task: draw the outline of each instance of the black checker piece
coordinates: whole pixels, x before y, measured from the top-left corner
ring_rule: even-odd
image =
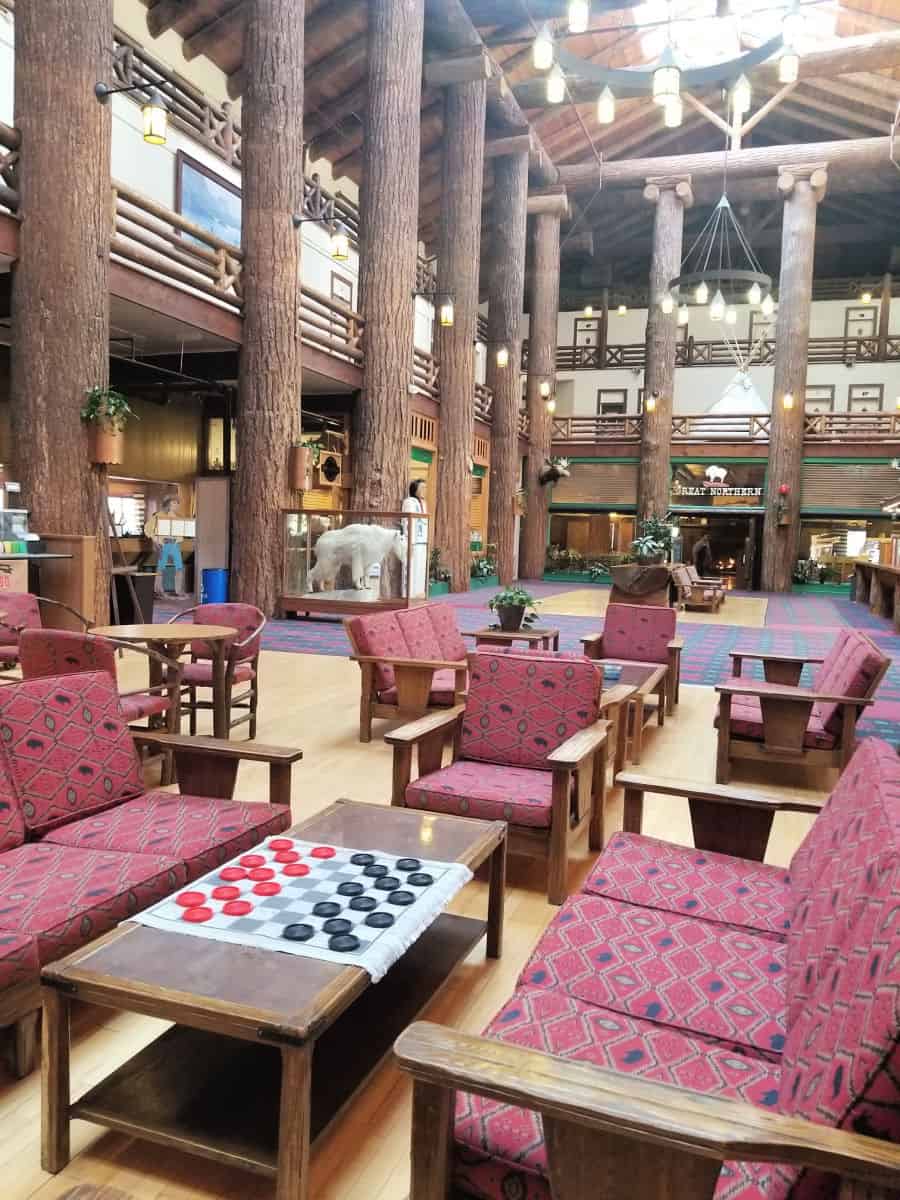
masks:
[[[332,918],[325,921],[322,928],[325,933],[332,935],[345,934],[351,932],[353,926],[349,920],[342,918]]]
[[[336,893],[342,896],[356,897],[361,895],[365,890],[364,885],[357,882],[344,882],[339,885]]]
[[[332,936],[329,941],[329,949],[335,952],[342,953],[352,952],[359,949],[360,941],[355,935],[345,933]]]
[[[384,891],[390,891],[399,887],[401,882],[399,878],[387,875],[379,878],[375,882],[374,887],[379,890]]]
[[[363,874],[368,877],[378,879],[388,874],[388,867],[381,863],[373,862],[364,868]]]
[[[302,942],[310,939],[315,934],[315,928],[311,925],[303,923],[294,923],[285,927],[282,932],[282,936],[289,940]]]
[[[320,917],[330,918],[338,916],[341,911],[342,906],[337,903],[329,901],[320,901],[313,906],[313,915]]]
[[[395,919],[393,915],[387,912],[381,911],[370,913],[364,922],[371,927],[381,929],[388,928],[393,924]]]
[[[414,903],[416,897],[413,893],[405,890],[397,890],[390,893],[387,898],[389,903],[400,906],[407,906]]]
[[[367,853],[357,853],[352,855],[350,861],[354,865],[366,867],[372,865],[375,861],[374,855]]]
[[[425,887],[433,884],[434,880],[432,875],[424,872],[414,872],[407,877],[407,883],[414,886]]]
[[[400,858],[396,864],[396,869],[405,872],[409,872],[418,871],[421,866],[420,860],[413,858]]]
[[[364,895],[353,897],[349,904],[349,908],[355,911],[370,912],[377,907],[378,901],[375,897]]]

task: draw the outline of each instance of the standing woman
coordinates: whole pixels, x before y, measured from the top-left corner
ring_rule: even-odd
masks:
[[[428,523],[427,519],[419,519],[407,523],[411,528],[412,544],[410,580],[409,579],[409,597],[427,596],[427,567]],[[425,499],[425,479],[416,479],[411,482],[408,495],[402,503],[402,512],[407,513],[427,514]]]

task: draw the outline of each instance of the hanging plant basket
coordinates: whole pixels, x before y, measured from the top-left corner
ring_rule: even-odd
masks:
[[[292,445],[289,450],[288,467],[288,486],[291,491],[304,491],[308,489],[312,460],[312,453],[306,445]]]
[[[88,391],[80,413],[81,419],[88,425],[89,457],[94,464],[118,464],[123,461],[124,447],[123,433],[127,421],[135,415],[124,395],[112,388],[97,386]]]
[[[109,464],[119,464],[123,461],[124,447],[124,437],[122,431],[111,426],[93,423],[89,427],[89,453],[91,462],[98,465]]]

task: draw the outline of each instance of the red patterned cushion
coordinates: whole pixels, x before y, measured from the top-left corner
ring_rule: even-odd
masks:
[[[194,624],[217,625],[235,628],[237,632],[233,642],[229,644],[229,654],[236,661],[253,659],[258,655],[261,641],[261,632],[254,637],[252,635],[265,621],[264,615],[256,606],[240,603],[200,604],[193,609],[192,616]],[[190,643],[191,653],[196,657],[209,659],[213,656],[208,643],[198,640]],[[246,645],[238,647],[234,644],[245,641]]]
[[[42,842],[21,846],[0,856],[0,927],[35,936],[41,964],[48,963],[96,937],[186,883],[186,867],[172,858],[138,854],[108,853],[79,849]]]
[[[428,606],[396,611],[396,619],[408,646],[410,657],[423,660],[438,661],[443,660],[440,642],[429,615]]]
[[[591,725],[597,720],[601,680],[591,663],[539,658],[533,655],[496,654],[481,650],[474,658],[461,734],[460,753],[462,758],[525,767],[548,769],[547,756],[573,734]]]
[[[0,662],[7,663],[16,663],[19,659],[19,647],[16,645],[2,645],[0,648]]]
[[[852,632],[850,628],[844,627],[840,631],[832,643],[822,663],[818,665],[813,676],[813,690],[820,691],[824,690],[823,686],[833,674],[835,667],[843,653],[844,648]]]
[[[517,986],[561,989],[578,1000],[739,1047],[742,1052],[778,1061],[785,1042],[785,945],[771,938],[733,930],[691,917],[624,904],[598,896],[572,896],[547,928],[519,978]]]
[[[4,592],[0,596],[0,632],[10,644],[18,644],[18,632],[26,628],[41,628],[42,621],[38,599],[35,595],[28,593]]]
[[[348,624],[353,639],[361,654],[368,656],[383,656],[391,658],[411,658],[410,651],[394,612],[386,612],[360,615],[349,619]],[[389,664],[380,663],[375,665],[376,689],[379,693],[395,685],[394,668]]]
[[[169,710],[170,702],[166,697],[157,695],[134,695],[120,698],[120,707],[125,720],[129,722],[155,715],[163,714]]]
[[[636,834],[616,833],[598,860],[583,888],[584,892],[651,908],[681,914],[781,938],[785,937],[790,924],[790,877],[784,869],[726,855],[682,846]]]
[[[580,1002],[557,990],[519,989],[484,1030],[487,1037],[658,1082],[685,1087],[703,1094],[736,1099],[771,1108],[777,1101],[778,1071],[772,1064],[670,1029]],[[539,1116],[529,1111],[461,1092],[457,1094],[455,1182],[466,1195],[492,1200],[550,1200],[546,1155]]]
[[[4,756],[0,752],[0,853],[22,844],[26,837],[26,828],[21,804],[15,792]]]
[[[186,663],[183,668],[182,678],[184,683],[196,687],[213,687],[213,670],[212,663],[206,659],[192,663]],[[238,683],[245,683],[255,678],[256,672],[248,661],[241,661],[236,664],[233,673],[233,682]]]
[[[428,702],[431,705],[440,705],[449,706],[455,703],[455,690],[456,676],[454,671],[450,669],[440,669],[434,672],[433,680]],[[379,694],[379,700],[386,704],[396,704],[398,700],[398,688],[394,686],[385,690]]]
[[[441,658],[445,661],[460,661],[466,658],[468,651],[467,647],[459,631],[455,609],[450,604],[433,604],[425,607],[441,648]]]
[[[103,671],[116,679],[115,646],[105,638],[63,630],[26,629],[21,635],[19,642],[19,659],[24,680],[55,675],[64,675],[86,671]]]
[[[0,931],[0,991],[23,983],[38,981],[40,969],[37,942],[29,935]]]
[[[451,765],[417,780],[409,785],[406,792],[406,804],[410,807],[492,820],[504,820],[514,825],[546,828],[551,824],[552,776],[550,772],[458,760]]]
[[[668,659],[668,643],[674,638],[676,629],[676,613],[674,609],[660,606],[617,604],[608,604],[603,627],[603,657],[615,660],[666,663]]]
[[[763,717],[759,698],[755,696],[741,695],[733,695],[731,700],[730,721],[732,733],[755,740],[762,741],[764,736]],[[813,749],[832,749],[836,742],[835,735],[826,729],[819,711],[819,705],[813,705],[804,737],[804,746]],[[754,680],[753,687],[765,689],[767,685],[762,681]],[[727,682],[738,684],[747,682],[733,677]],[[776,689],[781,686],[773,684],[768,686]],[[718,716],[713,724],[718,728]]]
[[[233,856],[286,829],[290,823],[290,809],[284,806],[191,796],[155,790],[98,815],[84,818],[49,834],[46,841],[81,848],[169,856],[185,862],[190,880],[213,869]]]
[[[851,629],[840,652],[827,672],[823,669],[818,676],[818,682],[822,691],[828,694],[843,696],[864,697],[869,693],[873,682],[887,660],[885,656],[867,637]],[[840,733],[843,717],[840,705],[823,702],[816,706],[818,715],[825,728],[832,734]]]
[[[88,812],[97,811],[144,791],[139,760],[126,724],[121,715],[115,683],[107,674],[98,672],[30,680],[0,690],[0,743],[19,799],[28,831],[35,837]]]

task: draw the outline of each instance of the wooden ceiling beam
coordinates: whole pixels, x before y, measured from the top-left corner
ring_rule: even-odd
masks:
[[[897,98],[888,93],[886,89],[877,91],[868,86],[856,84],[850,81],[859,78],[854,76],[832,79],[827,81],[819,80],[809,80],[804,82],[803,89],[804,93],[815,93],[823,96],[840,97],[851,104],[887,114],[889,124],[897,105]],[[888,79],[884,76],[873,77],[886,83]],[[900,86],[896,94],[900,96]]]
[[[237,34],[243,32],[245,21],[245,11],[241,0],[237,0],[232,6],[215,19],[205,24],[193,34],[184,39],[182,47],[185,58],[189,61],[214,49],[216,45],[228,40]]]
[[[426,85],[433,87],[490,79],[495,73],[495,66],[483,47],[479,50],[467,50],[454,54],[432,58],[425,62],[423,72]]]
[[[341,122],[346,120],[353,113],[363,116],[367,99],[368,89],[367,79],[360,82],[336,98],[323,101],[324,107],[315,106],[304,113],[304,134],[307,141],[314,143],[314,152],[316,157],[320,157],[327,153],[324,147],[324,135],[337,131]],[[307,104],[313,102],[307,92]],[[339,137],[336,144],[340,144]]]
[[[190,5],[188,0],[159,0],[148,10],[146,19],[148,30],[153,38],[158,37],[174,27],[178,20],[187,15]]]

